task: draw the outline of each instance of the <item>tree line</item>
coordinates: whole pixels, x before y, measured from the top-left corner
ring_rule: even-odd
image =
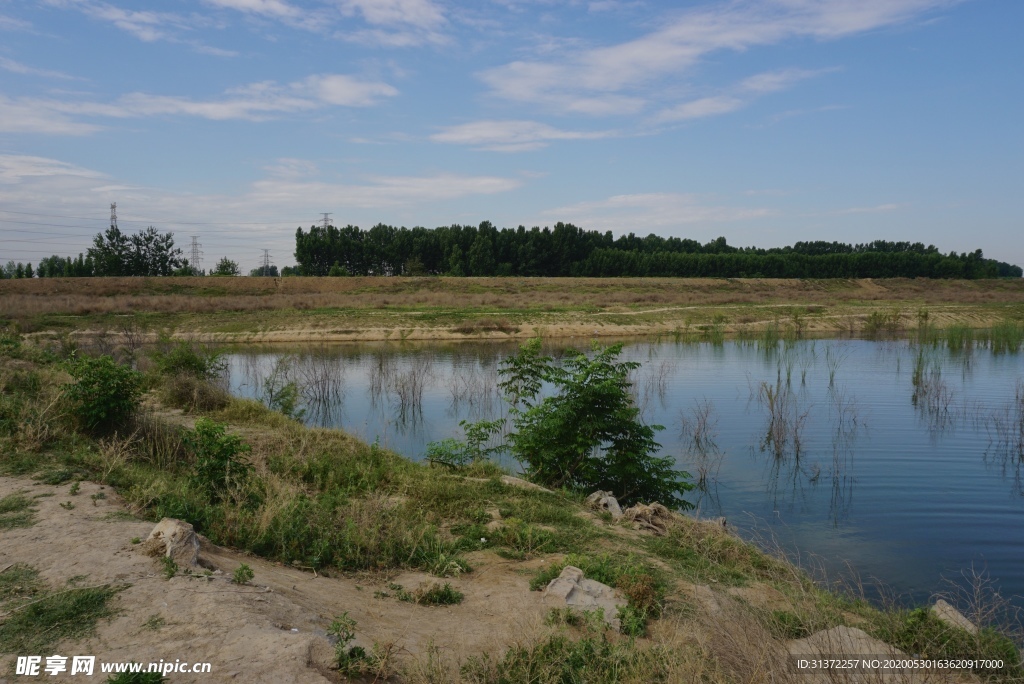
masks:
[[[296,229],[295,274],[316,276],[339,275],[386,275],[642,277],[719,277],[830,278],[884,277],[975,278],[1022,277],[1021,267],[983,257],[982,251],[942,254],[933,244],[881,241],[853,245],[827,241],[801,242],[782,248],[733,247],[722,236],[705,244],[689,239],[651,235],[642,238],[632,233],[616,238],[609,232],[587,231],[568,223],[558,223],[552,228],[497,229],[488,221],[476,227],[455,225],[435,229],[395,227],[381,223],[365,231],[356,226],[313,226],[307,231]]]
[[[241,274],[238,263],[225,256],[208,272],[194,267],[183,257],[182,250],[174,246],[173,232],[163,233],[151,226],[134,234],[125,234],[116,226],[112,226],[104,232],[98,233],[86,253],[79,253],[77,257],[53,255],[40,260],[35,268],[30,264],[10,262],[0,270],[0,278],[97,277],[182,276],[208,275],[236,276]],[[255,268],[250,272],[251,276],[279,276],[277,266]]]
[[[692,239],[629,234],[615,238],[611,232],[587,231],[571,224],[558,222],[553,228],[498,228],[486,221],[477,226],[450,225],[433,229],[396,227],[380,223],[365,231],[356,226],[313,226],[308,230],[296,229],[295,266],[279,269],[273,265],[250,270],[249,276],[335,276],[354,275],[387,276],[408,275],[491,276],[852,278],[875,277],[977,278],[1022,277],[1024,271],[1018,266],[983,257],[982,251],[941,253],[934,245],[879,240],[861,244],[820,241],[802,242],[779,248],[734,247],[723,236],[703,244]],[[129,236],[113,226],[95,236],[91,247],[76,258],[55,255],[41,259],[36,267],[10,262],[0,270],[3,278],[120,276],[241,275],[238,264],[224,256],[208,273],[193,267],[174,244],[173,233],[162,233],[152,226]]]

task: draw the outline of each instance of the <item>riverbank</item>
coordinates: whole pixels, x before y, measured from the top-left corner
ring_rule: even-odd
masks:
[[[117,278],[0,280],[0,317],[23,332],[39,335],[128,335],[152,342],[160,330],[205,341],[259,343],[490,339],[621,337],[643,335],[749,335],[770,326],[804,335],[858,335],[911,330],[926,310],[930,326],[986,328],[1003,321],[1024,322],[1024,280],[868,280],[482,278]]]
[[[992,603],[959,606],[986,628],[976,632],[947,625],[927,610],[872,606],[853,593],[829,590],[786,561],[736,538],[722,524],[675,515],[633,522],[589,507],[579,493],[525,487],[488,462],[460,471],[420,464],[337,431],[308,428],[257,403],[230,398],[194,376],[161,372],[168,364],[152,366],[145,379],[148,390],[127,431],[96,437],[83,433],[64,387],[71,383],[57,349],[47,351],[8,335],[0,346],[0,598],[0,668],[25,653],[94,653],[104,661],[202,656],[218,669],[193,681],[341,681],[338,652],[328,637],[333,624],[351,624],[357,651],[341,664],[366,681],[435,682],[559,681],[558,676],[591,682],[703,681],[708,682],[815,681],[790,670],[789,655],[811,647],[833,656],[889,652],[958,657],[1001,656],[1009,665],[989,679],[1014,682],[1017,649],[994,629]],[[596,618],[555,609],[539,591],[568,564],[612,588],[623,603],[619,633]],[[175,566],[142,553],[140,543],[154,523],[165,517],[187,520],[210,541],[199,550],[206,566]],[[245,481],[211,489],[203,444],[216,446],[220,458],[248,465]],[[88,588],[102,593],[74,619],[86,629],[68,632],[52,614],[28,611],[40,602],[68,618],[63,598]],[[912,681],[972,681],[972,676],[935,673]],[[235,576],[244,562],[254,573]]]

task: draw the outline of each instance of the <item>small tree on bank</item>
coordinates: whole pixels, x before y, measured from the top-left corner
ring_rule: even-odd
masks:
[[[626,504],[657,501],[669,507],[687,509],[693,506],[681,496],[693,488],[685,471],[675,471],[672,458],[655,456],[660,446],[653,437],[662,426],[644,424],[629,392],[629,375],[640,363],[617,361],[623,345],[595,348],[592,358],[581,352],[570,352],[559,362],[540,354],[540,339],[535,339],[522,346],[518,354],[505,360],[499,372],[502,378],[500,386],[511,405],[510,413],[514,429],[506,438],[512,455],[526,465],[528,475],[537,483],[548,486],[569,488],[587,492],[599,489],[610,491]],[[552,391],[547,397],[540,394],[546,384]]]

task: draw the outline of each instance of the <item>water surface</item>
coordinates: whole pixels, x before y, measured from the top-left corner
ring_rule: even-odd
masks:
[[[688,344],[669,342],[628,342],[621,358],[642,363],[635,373],[635,394],[647,422],[666,426],[658,435],[663,450],[705,485],[689,495],[703,516],[724,516],[745,535],[770,539],[836,578],[850,566],[869,586],[875,578],[909,600],[922,601],[973,571],[992,577],[1002,594],[1024,607],[1024,543],[1021,441],[1024,437],[1024,356],[976,349],[958,353],[901,342],[818,340],[772,345],[744,342]],[[266,400],[270,391],[292,380],[304,390],[307,423],[341,428],[414,459],[422,459],[428,442],[462,435],[459,421],[500,418],[506,411],[497,386],[500,361],[517,348],[512,344],[464,344],[430,345],[358,345],[234,351],[228,356],[231,392]],[[769,405],[775,405],[775,429],[771,431]]]

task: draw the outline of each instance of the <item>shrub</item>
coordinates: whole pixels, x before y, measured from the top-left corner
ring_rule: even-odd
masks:
[[[540,339],[534,339],[523,346],[518,354],[505,360],[500,371],[502,388],[511,404],[510,412],[515,430],[507,436],[512,455],[525,464],[532,479],[545,486],[564,487],[588,492],[598,489],[612,491],[624,504],[657,501],[674,508],[692,508],[680,495],[694,487],[685,480],[687,473],[673,470],[673,459],[654,455],[660,446],[654,439],[655,431],[664,427],[643,424],[630,393],[629,373],[640,366],[637,362],[617,362],[622,345],[594,349],[593,359],[580,352],[571,352],[559,363],[540,354]],[[554,389],[549,396],[540,397],[542,385]]]
[[[224,494],[243,484],[251,471],[251,466],[243,455],[251,450],[237,435],[227,434],[225,425],[203,417],[196,422],[194,430],[186,433],[184,440],[196,459],[192,480],[215,501],[222,499]]]
[[[242,585],[247,584],[253,580],[254,576],[254,571],[246,564],[242,563],[234,572],[232,578],[232,582]]]
[[[220,352],[198,347],[187,341],[179,341],[167,350],[154,352],[153,357],[160,375],[174,376],[183,374],[209,380],[215,379],[225,370],[226,364]],[[165,344],[170,343],[168,339],[164,338],[160,341]]]
[[[348,616],[347,611],[340,616],[336,616],[327,630],[328,634],[336,639],[335,648],[335,657],[337,666],[342,675],[347,676],[360,673],[367,659],[367,655],[364,649],[358,646],[349,647],[349,643],[355,638],[355,631],[356,621]]]
[[[110,355],[91,358],[72,358],[67,370],[77,382],[64,386],[69,398],[75,406],[76,417],[84,428],[93,432],[107,432],[123,425],[137,412],[141,391],[142,375],[128,367],[116,363]]]

